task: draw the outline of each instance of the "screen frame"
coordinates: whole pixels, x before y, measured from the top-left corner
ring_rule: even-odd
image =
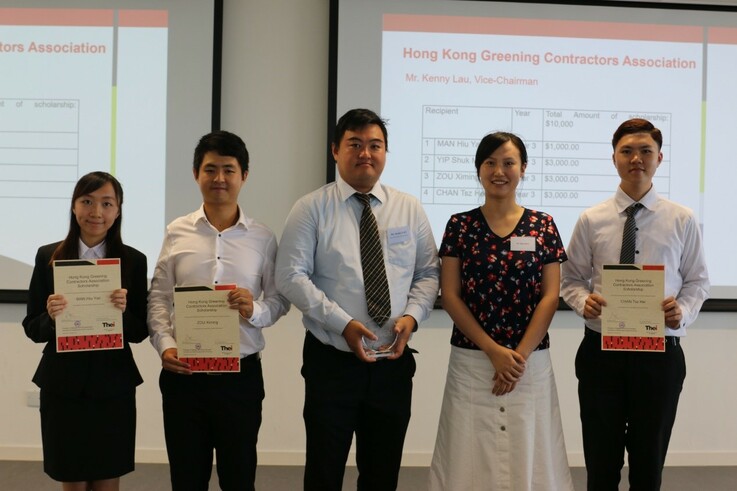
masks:
[[[326,184],[335,181],[336,175],[336,166],[332,155],[331,146],[338,117],[337,112],[338,86],[339,16],[341,0],[330,0],[328,84],[328,100],[327,127],[328,143],[326,162]],[[667,10],[686,10],[718,12],[730,12],[737,13],[737,6],[709,4],[677,3],[664,3],[631,1],[591,1],[577,2],[550,0],[467,0],[476,2],[560,5],[581,5],[607,7],[662,9]],[[711,298],[706,300],[700,311],[717,312],[737,312],[737,298]],[[558,310],[572,310],[561,298],[559,302]],[[440,308],[440,296],[436,303],[435,308]],[[450,2],[455,0],[444,0]]]
[[[212,109],[211,118],[211,130],[215,131],[220,129],[221,121],[221,109],[222,61],[223,27],[223,18],[224,0],[213,0],[213,6],[214,10],[213,15],[213,49],[212,84],[211,105]],[[28,297],[29,293],[28,289],[0,289],[0,304],[24,304],[28,302]]]

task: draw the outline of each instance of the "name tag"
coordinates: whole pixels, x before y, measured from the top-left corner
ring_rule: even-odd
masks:
[[[392,228],[387,230],[388,244],[391,245],[407,241],[410,237],[410,231],[408,226],[404,226],[402,227]]]
[[[536,241],[534,237],[528,236],[522,237],[511,237],[511,251],[525,251],[534,252],[536,249]]]

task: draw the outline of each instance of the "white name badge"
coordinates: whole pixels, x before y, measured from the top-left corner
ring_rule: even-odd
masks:
[[[400,243],[407,241],[410,237],[410,232],[408,226],[401,227],[393,228],[387,230],[388,242],[389,245]]]
[[[525,251],[534,252],[536,249],[536,242],[535,237],[529,236],[522,237],[511,237],[511,251]]]

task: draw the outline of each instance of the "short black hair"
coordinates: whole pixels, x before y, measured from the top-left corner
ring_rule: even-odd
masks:
[[[388,135],[385,121],[374,112],[368,109],[356,108],[358,109],[352,109],[345,113],[339,120],[336,126],[333,139],[334,146],[338,148],[346,131],[354,131],[373,124],[378,125],[383,133],[385,149],[388,151]]]
[[[663,138],[661,131],[657,128],[648,120],[639,118],[633,118],[622,123],[615,132],[612,139],[612,146],[615,151],[618,143],[625,135],[640,133],[645,133],[650,135],[657,144],[659,151],[662,147]]]
[[[243,174],[249,170],[249,153],[243,140],[235,134],[227,131],[219,130],[205,135],[200,139],[194,151],[193,166],[196,175],[198,175],[200,167],[206,153],[213,151],[222,156],[232,157],[237,160]]]

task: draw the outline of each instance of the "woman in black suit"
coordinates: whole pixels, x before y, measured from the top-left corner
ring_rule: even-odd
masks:
[[[121,232],[123,192],[120,184],[110,173],[92,172],[79,179],[73,192],[69,232],[63,241],[43,246],[38,251],[29,290],[29,300],[23,325],[27,336],[37,343],[46,343],[41,360],[32,381],[41,388],[40,406],[45,473],[61,483],[64,491],[114,491],[119,489],[119,476],[134,470],[135,433],[136,421],[135,390],[143,381],[134,361],[129,342],[140,342],[148,336],[146,321],[147,287],[147,260],[142,253],[122,243]],[[57,353],[54,320],[66,309],[67,303],[63,295],[54,293],[52,261],[63,259],[91,259],[104,257],[121,259],[121,288],[112,293],[110,301],[123,312],[123,349]]]

